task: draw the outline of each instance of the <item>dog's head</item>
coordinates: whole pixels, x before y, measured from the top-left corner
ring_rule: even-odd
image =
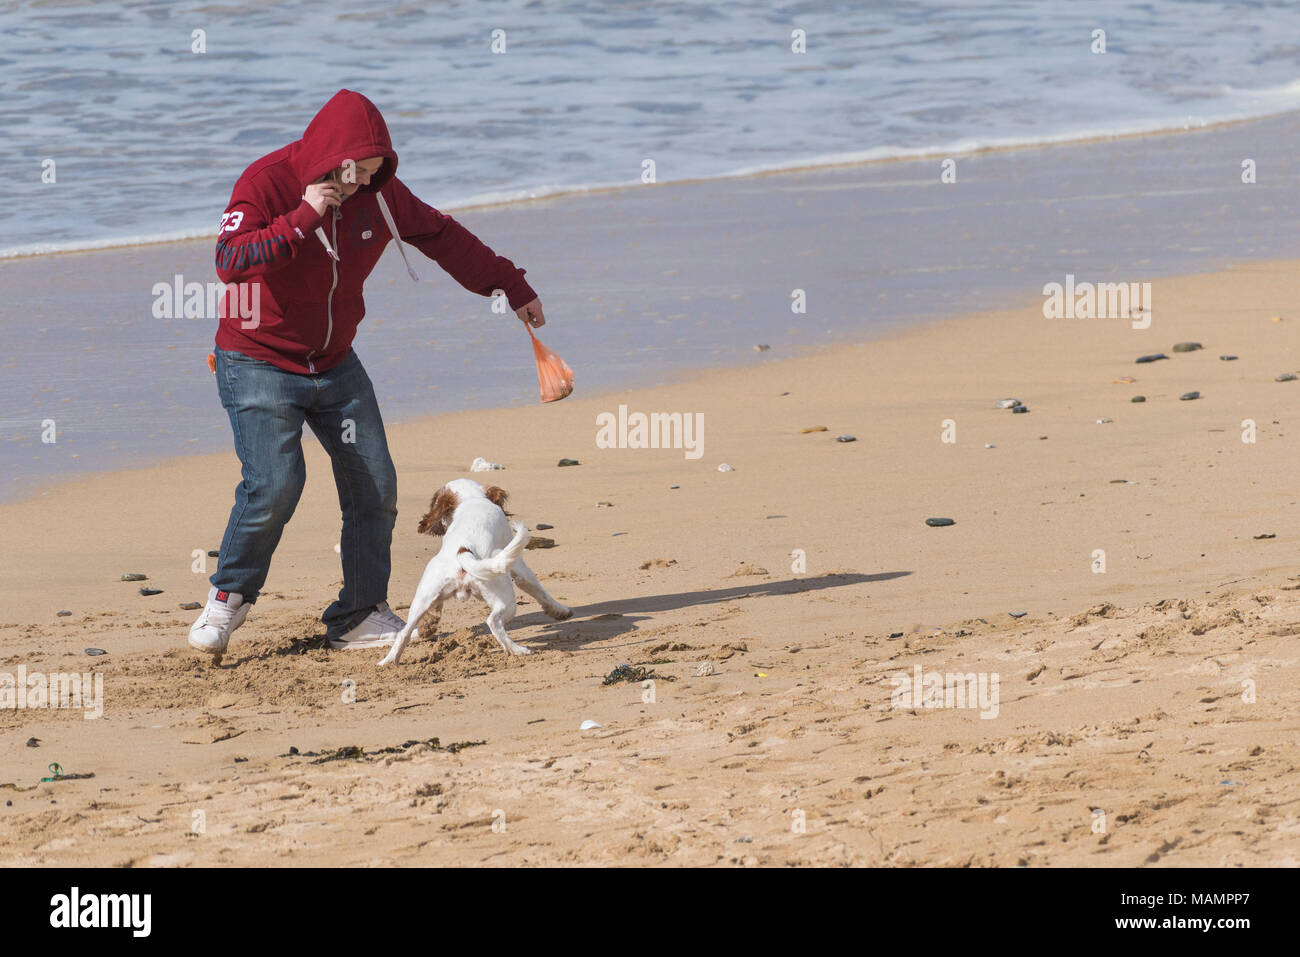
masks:
[[[476,498],[485,498],[497,505],[508,516],[505,507],[508,496],[507,492],[498,486],[491,486],[485,489],[476,481],[469,479],[457,479],[444,485],[435,495],[426,514],[421,518],[417,528],[417,532],[437,536],[444,536],[456,510],[461,502]]]

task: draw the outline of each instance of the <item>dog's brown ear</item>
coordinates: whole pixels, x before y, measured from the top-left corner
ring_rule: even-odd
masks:
[[[455,493],[444,487],[433,497],[428,512],[422,517],[417,527],[417,532],[434,536],[445,535],[450,520],[458,504],[458,499]]]
[[[504,511],[508,495],[505,490],[497,486],[492,486],[485,489],[485,496]],[[506,512],[507,516],[510,513]]]

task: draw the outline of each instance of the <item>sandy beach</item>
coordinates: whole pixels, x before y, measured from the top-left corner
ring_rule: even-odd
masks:
[[[91,476],[2,507],[0,671],[102,673],[103,717],[55,709],[0,710],[0,865],[304,865],[1294,865],[1300,862],[1299,780],[1292,743],[1300,723],[1300,579],[1293,421],[1300,371],[1300,262],[1272,261],[1153,281],[1153,322],[1143,331],[1120,319],[1045,319],[1037,295],[1012,310],[964,315],[861,344],[690,375],[657,387],[583,393],[559,403],[445,414],[389,427],[401,492],[389,599],[400,614],[438,543],[414,530],[432,494],[479,455],[507,467],[487,476],[510,491],[512,511],[557,543],[526,554],[548,590],[576,609],[572,620],[555,623],[525,603],[510,633],[536,653],[508,659],[482,625],[482,606],[449,602],[436,641],[422,635],[395,670],[375,667],[383,652],[321,650],[320,614],[339,586],[338,505],[325,454],[307,433],[308,483],[262,595],[219,669],[185,647],[185,635],[208,586],[192,555],[217,548],[240,473],[232,451]],[[703,413],[704,455],[692,461],[679,449],[598,449],[596,415],[629,411]],[[997,708],[894,706],[897,674],[996,674]],[[601,682],[621,662],[653,669],[655,684]],[[74,778],[40,783],[52,761]],[[142,598],[133,571],[163,594]],[[1028,415],[994,407],[1018,397]]]

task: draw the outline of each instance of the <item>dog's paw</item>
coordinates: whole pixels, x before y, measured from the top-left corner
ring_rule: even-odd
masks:
[[[527,655],[533,653],[531,649],[525,646],[515,644],[510,650],[512,654],[519,655]]]
[[[565,606],[558,606],[554,609],[548,610],[547,614],[554,619],[562,621],[570,618],[573,613],[572,609]]]

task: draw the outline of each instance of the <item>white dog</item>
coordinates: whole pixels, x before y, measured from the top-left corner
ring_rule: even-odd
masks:
[[[418,532],[443,536],[442,547],[426,567],[410,607],[406,626],[400,631],[388,655],[379,662],[380,666],[398,662],[408,640],[417,634],[417,626],[422,616],[432,608],[431,633],[435,631],[443,602],[449,598],[481,597],[490,607],[487,624],[503,650],[513,654],[528,654],[531,650],[511,640],[503,627],[516,615],[514,583],[538,601],[549,616],[560,621],[571,617],[572,610],[554,600],[521,558],[530,535],[523,523],[514,526],[513,539],[504,506],[508,494],[496,485],[485,489],[472,479],[458,479],[446,484],[433,498],[428,513],[419,521]]]

